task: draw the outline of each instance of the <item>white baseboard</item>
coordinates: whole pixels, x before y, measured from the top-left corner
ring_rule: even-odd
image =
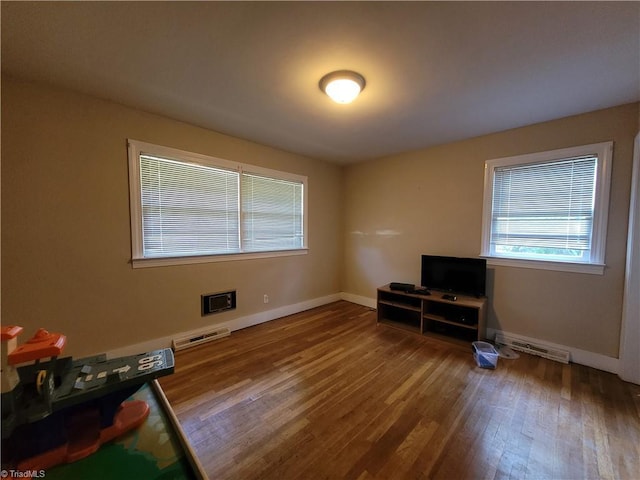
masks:
[[[286,316],[301,312],[313,308],[341,300],[341,294],[334,294],[309,300],[295,304],[277,308],[242,317],[226,322],[214,325],[217,327],[227,327],[231,332]],[[162,348],[167,348],[171,347],[172,339],[178,336],[193,336],[209,327],[205,327],[199,329],[187,331],[177,332],[171,335],[111,350],[107,352],[107,358],[113,358],[141,353]]]
[[[374,309],[378,308],[377,307],[377,303],[376,299],[352,294],[345,292],[341,292],[339,297],[343,300],[347,301]]]
[[[249,327],[331,303],[339,300],[343,300],[370,308],[376,309],[376,299],[345,292],[320,297],[295,304],[277,308],[238,318],[224,323],[216,324],[217,327],[226,327],[233,331]],[[553,343],[538,339],[496,329],[487,328],[487,338],[493,340],[497,332],[529,342],[546,344],[551,347],[569,351],[571,356],[571,362],[616,374],[619,370],[619,359],[563,345]],[[158,338],[108,351],[106,355],[110,358],[128,355],[132,355],[157,349],[170,347],[172,339],[178,336],[189,335],[196,335],[205,328],[201,328],[196,330],[177,332],[169,336]]]
[[[496,329],[487,328],[487,338],[493,341],[497,332],[516,338],[525,342],[543,344],[555,349],[565,350],[570,352],[570,361],[579,364],[605,371],[612,373],[617,374],[619,369],[619,359],[587,351],[564,345],[557,344],[543,340],[538,339]]]
[[[487,338],[493,341],[496,333],[502,333],[519,339],[528,342],[545,344],[552,348],[570,351],[571,362],[583,365],[616,374],[619,374],[619,359],[612,357],[567,346],[553,343],[500,330],[487,328]],[[375,309],[377,305],[376,299],[352,294],[345,292],[341,292],[340,299]]]

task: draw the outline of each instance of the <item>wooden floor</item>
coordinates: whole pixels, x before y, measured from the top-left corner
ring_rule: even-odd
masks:
[[[527,479],[640,479],[640,387],[622,381],[615,375],[577,365],[566,365],[524,354],[514,360],[500,359],[496,371],[478,369],[468,349],[376,324],[374,311],[346,302],[339,302],[233,333],[230,337],[176,355],[176,373],[160,381],[191,443],[211,479],[425,479],[502,478]]]

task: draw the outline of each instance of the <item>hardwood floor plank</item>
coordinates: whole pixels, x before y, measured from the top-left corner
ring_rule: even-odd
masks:
[[[376,324],[375,311],[346,302],[339,302],[235,332],[231,336],[176,354],[176,372],[160,381],[190,441],[211,479],[469,479],[572,479],[595,478],[640,479],[640,387],[621,381],[617,376],[578,365],[565,365],[524,354],[514,360],[500,359],[496,370],[478,369],[468,348]]]

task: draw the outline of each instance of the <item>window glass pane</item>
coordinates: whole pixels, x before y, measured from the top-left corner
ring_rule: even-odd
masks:
[[[288,181],[245,173],[242,177],[242,230],[243,246],[246,251],[257,251],[303,248],[303,183]]]
[[[239,252],[239,239],[238,172],[174,161],[169,159],[140,154],[141,191],[143,234],[143,254],[144,258],[153,257],[215,254]]]
[[[589,261],[592,242],[597,157],[590,156],[549,162],[495,167],[493,182],[493,197],[490,241],[492,254],[530,258],[564,259],[574,261]]]

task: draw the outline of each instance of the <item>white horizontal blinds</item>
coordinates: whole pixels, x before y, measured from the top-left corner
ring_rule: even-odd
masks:
[[[525,252],[537,255],[561,256],[581,261],[589,261],[590,255],[594,209],[597,156],[587,156],[540,163],[496,167],[494,172],[492,222],[491,227],[491,253],[505,254]]]
[[[238,172],[181,162],[155,156],[140,154],[140,161],[143,239],[143,257],[148,258],[173,256],[217,254],[239,252],[239,237]]]
[[[260,251],[294,249],[303,247],[303,184],[299,182],[266,177],[249,173],[242,173],[242,231],[243,247],[245,251]]]

